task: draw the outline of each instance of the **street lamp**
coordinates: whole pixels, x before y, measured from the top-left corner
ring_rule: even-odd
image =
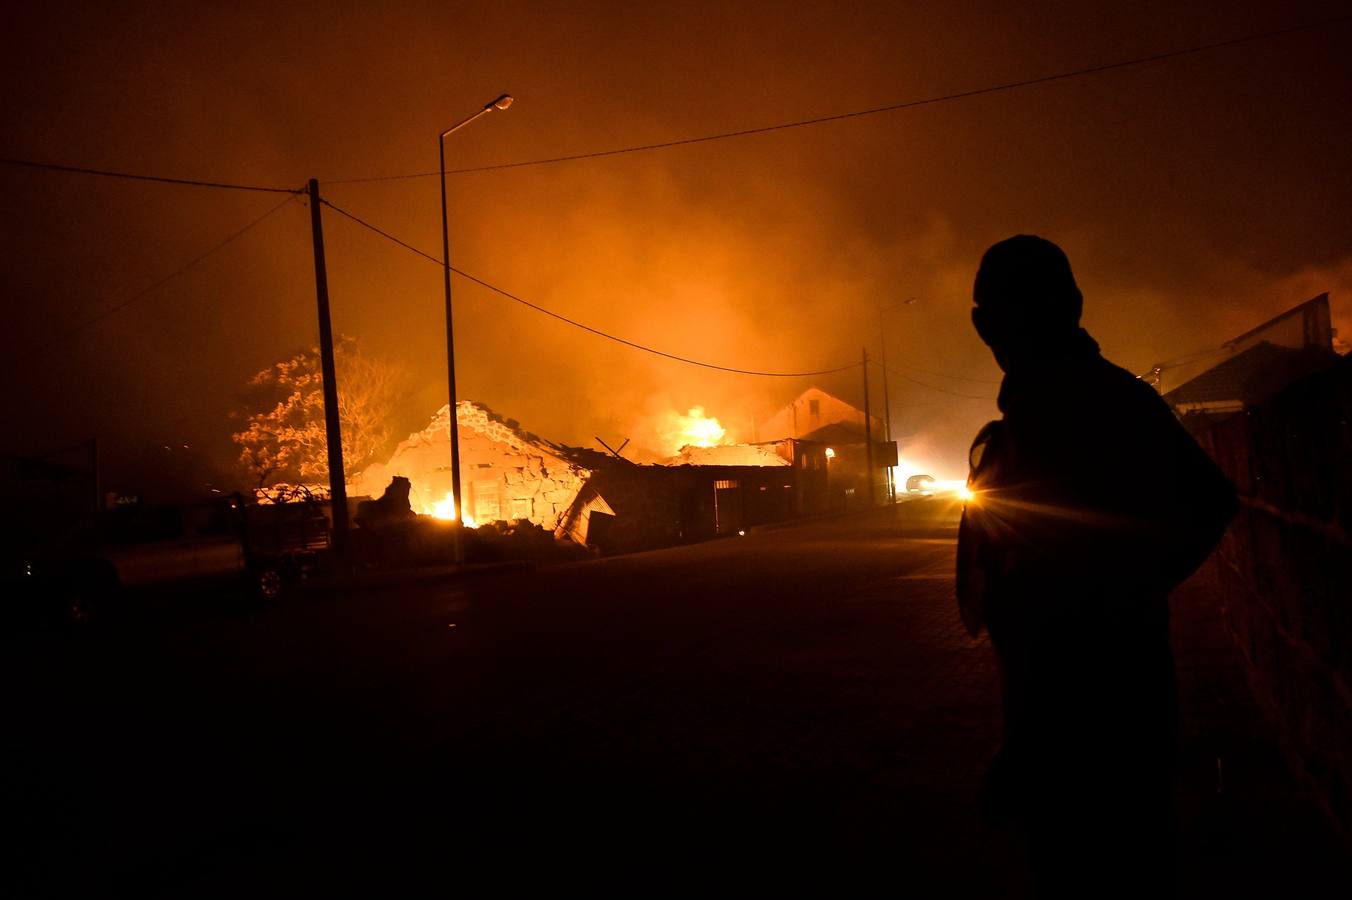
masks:
[[[449,418],[453,512],[456,523],[455,555],[457,563],[463,562],[463,544],[461,538],[463,523],[459,466],[459,452],[454,353],[452,300],[446,192],[445,137],[494,110],[505,110],[513,103],[513,96],[502,94],[481,109],[441,132],[438,137],[440,166],[441,206],[441,217],[443,244],[443,265],[449,399]]]

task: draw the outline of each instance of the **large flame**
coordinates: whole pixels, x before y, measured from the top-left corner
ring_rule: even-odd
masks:
[[[432,503],[425,513],[436,518],[449,521],[455,521],[454,501],[452,492],[447,492],[443,499]],[[470,516],[464,516],[463,523],[465,527],[476,528],[477,524]]]
[[[675,412],[668,413],[668,421],[662,435],[674,449],[678,450],[686,446],[705,447],[717,446],[725,442],[726,430],[716,418],[706,416],[703,406],[696,406],[690,408],[685,416]]]

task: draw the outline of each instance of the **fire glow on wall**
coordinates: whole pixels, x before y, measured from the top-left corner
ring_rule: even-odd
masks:
[[[561,447],[521,429],[518,424],[471,400],[457,403],[457,419],[461,435],[461,477],[464,524],[471,527],[496,521],[529,521],[551,530],[557,526],[591,473],[570,460]],[[426,428],[402,442],[388,462],[368,467],[354,482],[353,493],[379,497],[394,476],[404,476],[410,480],[410,503],[415,512],[448,520],[454,519],[454,506],[451,500],[448,445],[449,439],[448,408],[443,407]]]

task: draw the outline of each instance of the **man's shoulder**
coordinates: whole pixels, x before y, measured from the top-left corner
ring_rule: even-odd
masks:
[[[1164,408],[1167,404],[1152,386],[1136,375],[1104,358],[1099,357],[1096,375],[1102,389],[1111,390],[1122,400],[1145,404],[1152,408]]]
[[[1004,420],[1025,440],[1041,436],[1053,440],[1063,440],[1073,433],[1098,433],[1104,435],[1139,429],[1145,419],[1156,423],[1173,417],[1166,403],[1151,386],[1127,370],[1095,354],[1058,373],[1056,378],[1039,386],[1038,390],[1023,388],[1018,404],[1002,408],[1005,412]]]
[[[1166,403],[1153,387],[1127,370],[1099,356],[1068,374],[1062,385],[1064,393],[1054,399],[1048,396],[1049,405],[1044,411],[1058,427],[1053,429],[1107,441],[1131,443],[1145,433],[1154,433],[1163,423],[1173,418]],[[1048,427],[1045,421],[1039,424]]]

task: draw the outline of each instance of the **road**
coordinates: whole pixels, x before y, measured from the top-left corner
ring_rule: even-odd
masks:
[[[173,616],[93,635],[25,634],[6,643],[6,809],[23,827],[7,870],[18,895],[219,896],[340,893],[583,891],[594,894],[713,893],[912,893],[932,882],[949,895],[1024,896],[1027,888],[1016,841],[981,827],[972,802],[977,780],[999,737],[997,679],[989,646],[964,634],[952,600],[953,510],[924,503],[664,551],[452,580],[439,585],[303,596],[274,609]],[[1259,892],[1301,853],[1308,885],[1337,867],[1323,831],[1267,757],[1255,765],[1253,803],[1230,801],[1225,827],[1209,799],[1213,741],[1240,713],[1211,701],[1215,666],[1189,666],[1182,647],[1185,701],[1209,730],[1191,735],[1193,764],[1180,796],[1192,831],[1185,835],[1185,883]],[[1257,823],[1275,811],[1291,820],[1276,846]]]

